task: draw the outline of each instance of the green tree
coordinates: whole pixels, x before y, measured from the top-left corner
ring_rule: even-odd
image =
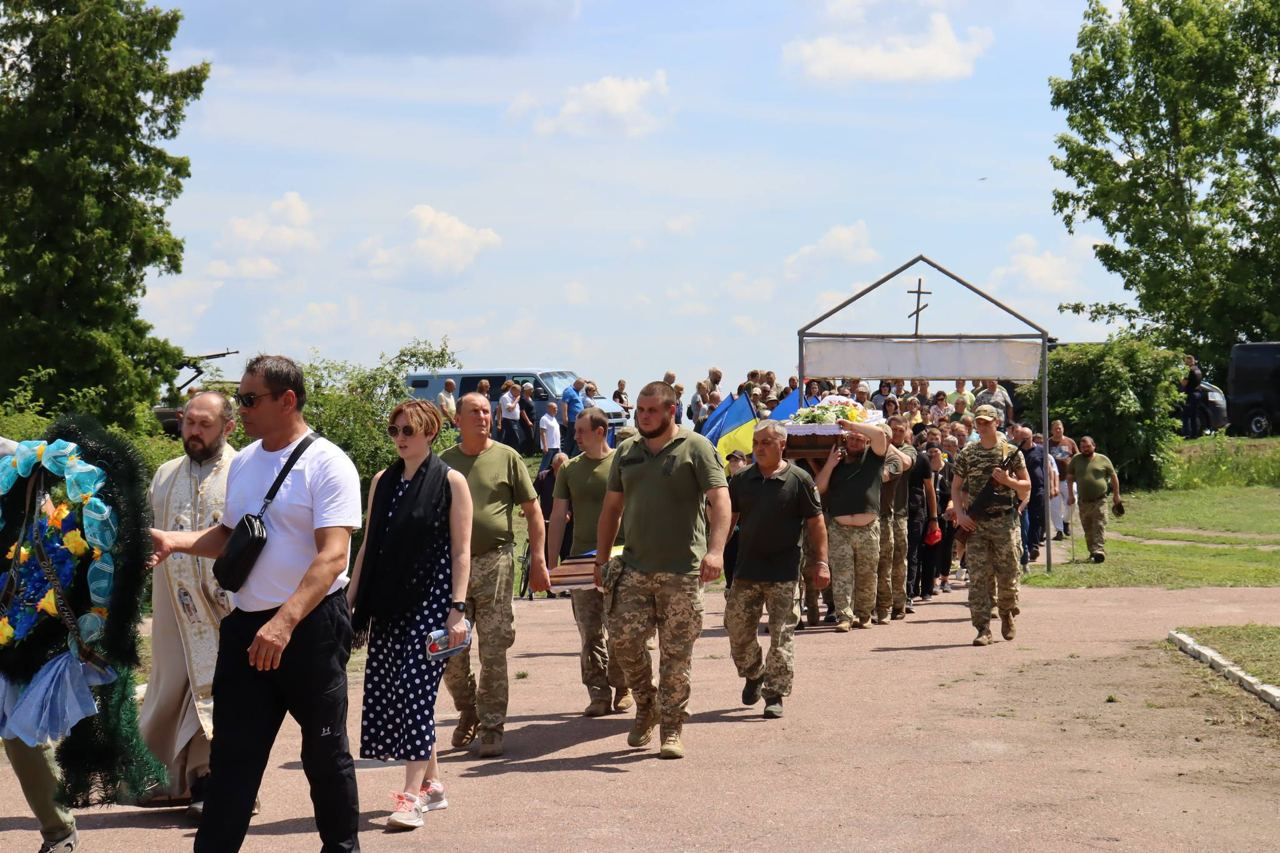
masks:
[[[1280,5],[1271,0],[1126,0],[1115,15],[1102,0],[1090,0],[1071,60],[1071,78],[1050,80],[1052,106],[1065,111],[1069,131],[1056,138],[1061,154],[1050,160],[1075,186],[1054,192],[1054,209],[1072,232],[1085,219],[1100,223],[1109,240],[1093,249],[1102,266],[1121,278],[1137,305],[1068,303],[1061,308],[1108,321],[1122,320],[1131,330],[1172,348],[1195,354],[1221,378],[1233,343],[1280,338],[1280,193],[1276,170],[1280,165]]]
[[[438,345],[415,339],[392,355],[381,355],[378,363],[372,367],[317,357],[302,366],[307,386],[307,400],[304,413],[310,426],[343,449],[354,462],[366,490],[372,475],[397,459],[394,446],[386,434],[386,420],[392,409],[411,395],[404,380],[411,371],[431,371],[459,365],[446,337]],[[437,441],[437,449],[453,444],[453,432],[445,429]]]
[[[1122,335],[1100,344],[1078,344],[1056,347],[1049,356],[1050,419],[1062,419],[1068,435],[1078,440],[1083,434],[1093,436],[1100,450],[1114,462],[1124,484],[1150,488],[1161,484],[1180,425],[1173,415],[1181,400],[1175,381],[1182,371],[1179,355],[1135,336]],[[1038,422],[1040,409],[1039,381],[1018,386],[1018,397],[1028,418]]]
[[[0,211],[0,396],[12,393],[35,366],[48,369],[32,387],[34,401],[48,408],[74,388],[107,388],[90,410],[110,423],[132,426],[139,404],[153,404],[162,384],[175,378],[182,356],[174,345],[154,336],[137,312],[148,272],[180,273],[182,243],[170,230],[164,214],[190,173],[188,159],[167,154],[157,143],[176,137],[187,106],[201,94],[209,69],[207,64],[170,72],[166,58],[182,14],[148,7],[140,0],[6,0],[0,8]]]

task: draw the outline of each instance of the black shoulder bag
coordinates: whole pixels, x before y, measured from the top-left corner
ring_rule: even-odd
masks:
[[[238,591],[246,581],[267,542],[267,532],[263,518],[288,474],[305,451],[318,438],[312,432],[300,441],[268,491],[258,514],[245,514],[233,530],[221,554],[214,563],[213,570],[216,580],[223,589],[232,592]]]

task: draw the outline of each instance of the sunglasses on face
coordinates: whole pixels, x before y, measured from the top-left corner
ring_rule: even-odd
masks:
[[[269,392],[261,394],[255,393],[237,393],[233,395],[234,399],[239,406],[246,409],[252,409],[263,399],[269,397],[274,399],[284,392],[279,392]]]
[[[400,427],[393,425],[387,426],[387,433],[390,437],[395,438],[402,434],[406,438],[412,437],[416,432],[415,428],[411,425],[407,425]]]

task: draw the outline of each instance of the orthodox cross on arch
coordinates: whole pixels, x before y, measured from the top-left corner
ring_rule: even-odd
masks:
[[[923,279],[922,277],[917,280],[917,288],[914,290],[907,290],[908,294],[916,296],[916,309],[907,316],[915,319],[914,336],[919,337],[919,330],[920,316],[923,310],[928,307],[928,303],[922,304],[921,300],[924,295],[931,295],[932,292],[923,290]]]

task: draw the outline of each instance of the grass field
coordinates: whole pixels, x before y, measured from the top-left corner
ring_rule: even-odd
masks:
[[[1035,574],[1025,579],[1026,585],[1059,588],[1146,586],[1181,588],[1201,586],[1280,586],[1280,489],[1265,487],[1216,487],[1182,491],[1137,492],[1125,495],[1126,516],[1110,520],[1106,563],[1055,564],[1052,575]],[[1140,540],[1161,540],[1161,544],[1121,539],[1110,534],[1118,534]],[[1078,533],[1077,549],[1083,546]]]
[[[1280,625],[1267,625],[1249,624],[1241,626],[1202,626],[1181,628],[1182,632],[1189,635],[1202,644],[1210,647],[1265,683],[1280,685]]]

